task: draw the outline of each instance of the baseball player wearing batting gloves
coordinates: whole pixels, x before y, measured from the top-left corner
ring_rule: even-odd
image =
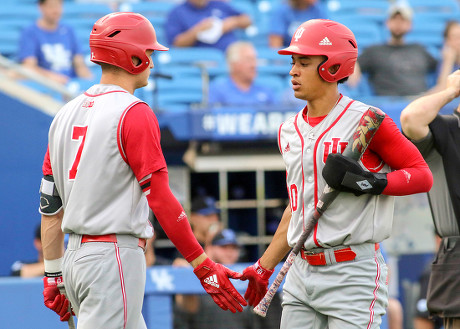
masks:
[[[394,196],[425,192],[431,188],[432,178],[430,170],[415,146],[402,135],[390,117],[386,116],[364,154],[358,162],[349,160],[341,155],[356,129],[363,114],[368,110],[369,106],[340,94],[338,90],[338,83],[344,82],[353,71],[358,52],[357,44],[354,35],[346,26],[330,20],[314,19],[305,22],[299,26],[293,36],[289,47],[279,50],[279,54],[292,56],[291,79],[295,97],[307,101],[307,105],[296,115],[283,123],[279,128],[278,145],[286,166],[286,181],[291,203],[283,215],[272,242],[257,263],[245,269],[242,275],[250,281],[245,296],[251,306],[257,305],[267,290],[267,283],[273,269],[296,243],[326,184],[342,191],[322,215],[287,274],[283,290],[283,309],[281,323],[282,329],[311,328],[347,329],[356,328],[379,328],[388,301],[387,268],[379,249],[379,243],[389,237],[392,225]]]
[[[457,107],[452,115],[439,115],[440,110],[451,101],[460,96],[460,69],[448,76],[445,89],[419,98],[410,103],[401,113],[401,124],[404,134],[409,137],[420,151],[433,172],[434,184],[428,195],[429,202],[436,232],[442,239],[440,243],[436,257],[432,265],[427,294],[427,305],[429,313],[443,317],[444,329],[460,328],[460,199],[459,195],[460,177],[457,170],[460,163],[459,143],[460,135],[460,107]]]
[[[44,295],[45,305],[58,313],[64,322],[71,316],[68,307],[69,300],[78,319],[78,328],[146,328],[141,312],[145,285],[146,268],[143,250],[147,239],[153,236],[153,229],[148,220],[148,206],[152,209],[166,233],[184,257],[194,267],[194,271],[206,291],[223,310],[241,311],[246,302],[233,286],[228,278],[239,279],[241,275],[211,261],[193,235],[185,213],[169,187],[167,168],[160,144],[160,133],[157,120],[149,106],[133,95],[135,89],[145,86],[153,66],[152,53],[169,50],[157,42],[155,31],[150,22],[142,15],[131,13],[113,13],[99,19],[94,25],[90,37],[91,60],[102,67],[101,81],[64,106],[55,117],[49,130],[49,143],[43,166],[44,177],[41,186],[42,239],[45,262]],[[70,234],[67,249],[62,256],[64,232]],[[64,281],[67,297],[59,292],[58,285]]]

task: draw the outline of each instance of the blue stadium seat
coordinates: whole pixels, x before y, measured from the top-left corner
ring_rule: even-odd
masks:
[[[341,17],[336,20],[351,29],[356,38],[358,44],[358,48],[359,52],[371,45],[383,43],[385,40],[382,26],[376,21],[372,19],[367,18],[359,19],[347,17]]]
[[[122,3],[119,8],[120,11],[125,11],[139,13],[149,18],[157,17],[165,19],[169,13],[177,4],[173,1],[168,1],[162,0],[164,1],[143,1],[132,3]]]
[[[389,6],[389,1],[385,0],[328,0],[327,5],[328,15],[330,19],[339,21],[342,18],[346,18],[358,20],[361,19],[373,20],[382,24],[386,19]]]
[[[409,0],[409,3],[413,10],[416,15],[420,13],[430,13],[434,14],[435,13],[440,16],[452,17],[453,13],[457,15],[457,18],[460,11],[460,7],[459,3],[455,0]]]
[[[218,49],[214,48],[210,48],[192,47],[182,48],[172,47],[169,51],[165,52],[159,52],[155,54],[154,61],[158,66],[164,67],[167,65],[192,65],[216,66],[225,65],[225,57],[224,52]]]
[[[34,4],[34,5],[29,4],[15,3],[2,3],[0,13],[0,21],[2,22],[9,19],[21,19],[28,20],[30,24],[40,16],[40,11],[39,13],[38,5]]]
[[[79,18],[84,19],[82,18],[89,19],[93,19],[93,23],[98,19],[112,12],[112,9],[108,5],[101,3],[90,3],[68,2],[64,2],[62,18],[64,22],[68,19],[74,20]]]

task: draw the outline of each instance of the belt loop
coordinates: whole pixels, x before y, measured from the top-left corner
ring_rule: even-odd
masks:
[[[324,254],[326,263],[328,265],[336,264],[337,262],[335,257],[334,250],[333,248],[329,248],[324,250]]]
[[[76,250],[80,248],[81,244],[81,240],[82,236],[78,234],[74,234],[72,233],[70,234],[69,235],[69,239],[67,244],[67,248],[70,250]]]

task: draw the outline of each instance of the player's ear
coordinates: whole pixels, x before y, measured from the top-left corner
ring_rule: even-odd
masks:
[[[336,65],[331,65],[333,66],[329,67],[328,71],[332,74],[338,73],[336,72],[339,70],[340,66],[340,64],[334,64]]]

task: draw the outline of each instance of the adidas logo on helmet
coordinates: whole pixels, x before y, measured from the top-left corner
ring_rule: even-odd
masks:
[[[332,45],[332,42],[326,37],[324,37],[319,43],[319,45]]]

